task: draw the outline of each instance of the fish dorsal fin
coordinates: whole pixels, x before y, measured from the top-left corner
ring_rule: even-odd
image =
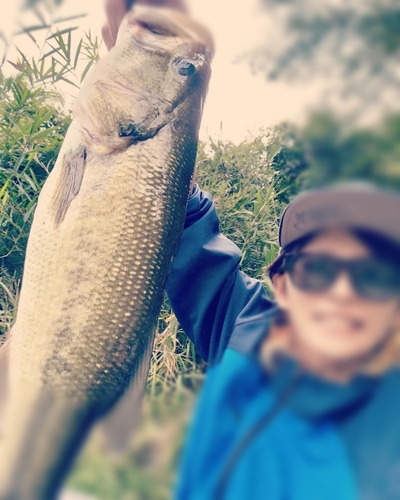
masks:
[[[148,376],[154,341],[154,334],[149,340],[137,370],[133,378],[130,386],[108,415],[101,420],[100,427],[105,439],[106,448],[108,452],[118,455],[127,451],[133,434],[137,428],[140,418],[142,402]]]
[[[55,221],[57,225],[62,222],[72,201],[79,193],[82,182],[86,164],[87,152],[86,147],[82,144],[80,144],[71,151],[67,152],[62,159],[61,173],[56,186],[53,201],[55,216]]]

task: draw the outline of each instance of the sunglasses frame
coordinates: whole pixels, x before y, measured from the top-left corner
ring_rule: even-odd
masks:
[[[330,289],[334,284],[342,273],[345,272],[351,283],[353,290],[361,297],[368,300],[381,301],[388,300],[400,294],[400,268],[392,265],[393,271],[399,275],[399,286],[395,289],[391,289],[383,287],[377,287],[374,293],[368,292],[368,287],[364,287],[357,274],[357,268],[360,264],[371,263],[380,263],[379,259],[372,257],[368,257],[356,259],[341,259],[327,254],[300,252],[291,252],[286,254],[285,253],[282,269],[288,273],[295,287],[303,291],[311,293],[322,293]],[[301,284],[293,279],[295,266],[298,261],[305,258],[312,259],[313,257],[326,259],[336,266],[335,274],[330,281],[327,281],[326,286],[315,287],[314,289],[305,285],[301,286]],[[391,265],[384,263],[386,265]]]

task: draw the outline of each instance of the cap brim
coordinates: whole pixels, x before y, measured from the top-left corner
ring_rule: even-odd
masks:
[[[370,185],[348,183],[338,186],[303,193],[294,199],[287,207],[282,217],[279,234],[279,243],[282,248],[307,235],[321,230],[342,228],[349,229],[364,229],[382,235],[400,244],[400,194],[380,189]]]

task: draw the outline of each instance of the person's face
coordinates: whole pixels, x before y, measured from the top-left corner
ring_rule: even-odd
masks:
[[[336,281],[325,291],[316,293],[303,291],[295,287],[287,272],[273,278],[277,303],[287,314],[293,341],[321,360],[337,363],[363,358],[384,340],[396,328],[400,325],[400,297],[398,296],[382,301],[369,300],[359,296],[353,288],[348,275],[344,272],[340,273]],[[350,233],[343,230],[331,230],[320,234],[302,248],[301,252],[327,255],[346,260],[360,259],[370,256],[369,249],[359,240]]]

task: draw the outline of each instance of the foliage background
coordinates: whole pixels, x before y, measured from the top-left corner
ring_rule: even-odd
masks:
[[[379,118],[367,125],[326,107],[313,112],[302,126],[281,124],[237,145],[227,142],[209,140],[199,146],[197,180],[202,188],[212,193],[220,216],[221,230],[241,248],[243,270],[252,276],[263,280],[270,287],[263,270],[277,255],[277,230],[280,216],[287,203],[302,189],[350,179],[370,180],[387,187],[400,188],[400,114],[394,108],[379,114]],[[44,46],[38,46],[38,55],[28,58],[21,52],[19,59],[11,62],[17,72],[11,77],[0,76],[0,339],[5,337],[15,318],[27,239],[40,188],[53,167],[71,118],[62,98],[52,85],[58,82],[77,88],[89,69],[98,59],[99,41],[88,32],[83,39],[76,39],[71,19],[54,21],[54,11],[40,10],[40,2],[32,2],[38,13],[38,25],[22,28],[35,45],[37,33],[46,33]],[[124,456],[114,457],[104,453],[101,434],[96,431],[79,460],[70,478],[71,487],[93,494],[99,499],[128,500],[163,500],[169,498],[183,433],[194,397],[200,387],[206,367],[180,328],[166,300],[162,309],[150,373],[142,428]],[[332,15],[310,8],[304,20],[301,0],[286,2],[286,26],[292,30],[291,44],[276,55],[255,53],[256,59],[267,72],[271,59],[275,65],[269,76],[274,78],[296,74],[299,64],[303,75],[305,69],[318,66],[318,52],[326,41],[327,33],[347,32],[349,38],[357,36],[389,58],[381,60],[386,69],[374,73],[374,85],[389,81],[388,72],[395,72],[393,58],[398,52],[397,10],[390,2],[364,13],[348,9]],[[345,82],[350,92],[364,71],[370,75],[372,61],[361,48],[352,58],[358,63],[354,71],[348,60],[339,57],[338,66],[350,77]],[[281,2],[265,0],[267,7]]]

